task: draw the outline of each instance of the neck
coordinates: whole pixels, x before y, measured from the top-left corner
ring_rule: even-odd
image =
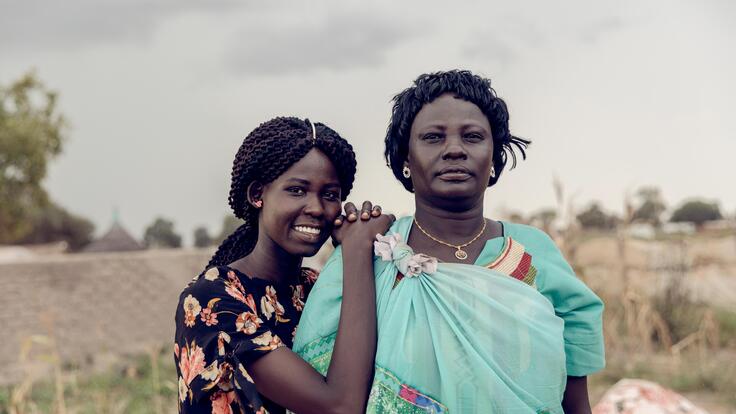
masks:
[[[447,209],[419,198],[415,196],[415,218],[425,230],[437,238],[450,242],[465,242],[468,238],[477,234],[482,227],[485,219],[483,213],[483,197],[481,197],[473,203],[458,209]]]
[[[232,263],[231,266],[236,268],[251,277],[272,280],[275,282],[289,282],[299,275],[301,269],[302,257],[293,255],[288,253],[275,243],[262,231],[260,231],[258,240],[252,252],[246,256]]]

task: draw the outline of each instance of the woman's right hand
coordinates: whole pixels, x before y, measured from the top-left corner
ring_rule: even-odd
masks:
[[[395,216],[391,214],[382,214],[381,207],[377,205],[375,206],[369,201],[365,201],[362,205],[360,213],[352,202],[347,202],[344,207],[345,215],[342,215],[335,220],[335,224],[332,235],[333,240],[338,244],[352,245],[356,244],[360,246],[368,245],[371,246],[376,234],[384,234],[395,220]]]

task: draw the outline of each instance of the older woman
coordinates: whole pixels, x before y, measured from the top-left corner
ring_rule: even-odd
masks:
[[[375,264],[378,326],[376,371],[367,409],[373,412],[564,412],[589,412],[586,376],[604,366],[601,324],[602,302],[577,278],[551,239],[536,228],[486,218],[483,211],[485,190],[496,183],[510,159],[516,162],[515,148],[523,154],[528,141],[510,135],[506,105],[492,90],[489,81],[464,70],[421,75],[412,86],[394,97],[394,107],[386,139],[386,158],[397,179],[415,195],[415,214],[397,221],[386,236],[378,236]],[[341,296],[341,252],[339,248],[328,262],[307,304],[293,349],[319,370],[325,369],[329,363]]]

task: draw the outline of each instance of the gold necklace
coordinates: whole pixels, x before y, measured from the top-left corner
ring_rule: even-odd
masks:
[[[468,256],[467,252],[462,249],[477,240],[484,232],[486,228],[486,221],[484,217],[483,224],[482,228],[478,234],[471,240],[463,244],[458,245],[454,245],[438,239],[430,234],[426,230],[425,231],[414,217],[414,222],[422,233],[431,239],[436,242],[456,249],[455,253],[455,257],[460,260],[465,260]]]

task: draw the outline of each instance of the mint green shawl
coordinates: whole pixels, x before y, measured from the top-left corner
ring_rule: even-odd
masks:
[[[375,257],[378,340],[375,362],[375,373],[367,409],[371,413],[518,413],[541,412],[562,413],[561,402],[566,381],[563,320],[556,316],[552,305],[534,287],[506,274],[476,265],[439,263],[431,274],[425,271],[411,277],[414,254],[406,243],[397,243],[390,260]],[[324,267],[310,295],[300,321],[293,350],[323,374],[327,373],[337,329],[342,295],[342,253],[339,246]],[[406,241],[413,218],[407,217],[397,221],[387,234],[397,234]],[[397,282],[398,271],[406,276]]]

